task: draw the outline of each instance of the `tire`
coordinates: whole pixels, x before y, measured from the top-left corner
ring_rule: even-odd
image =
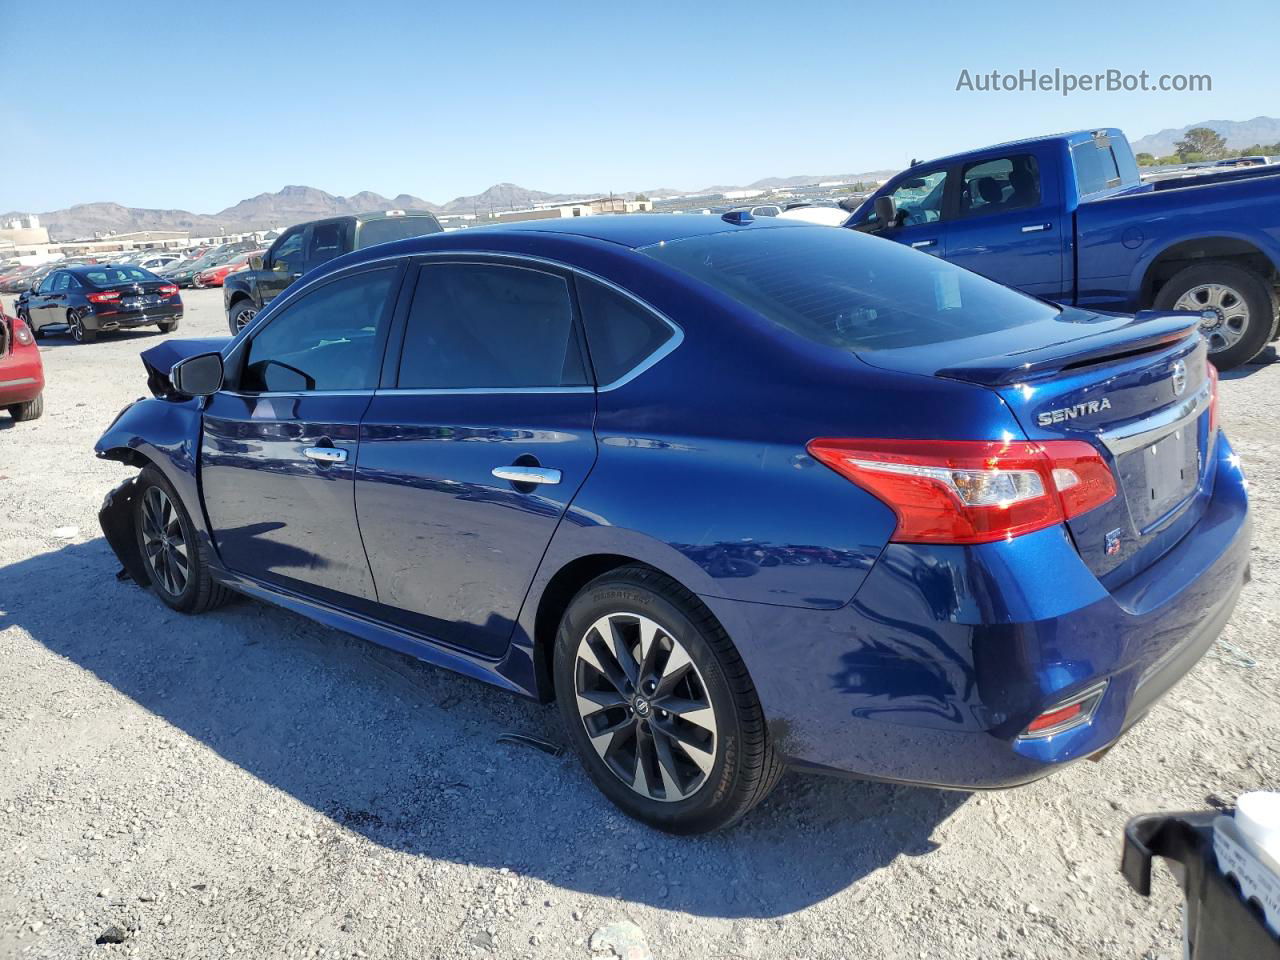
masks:
[[[161,333],[170,333],[177,330],[179,326],[179,320],[175,319],[173,320],[157,322],[157,326]]]
[[[731,826],[769,794],[785,768],[768,735],[761,705],[740,656],[720,624],[695,596],[672,579],[648,567],[627,566],[605,574],[585,586],[570,603],[560,624],[552,662],[558,706],[569,737],[594,784],[627,815],[667,832],[687,835]],[[645,648],[651,656],[635,656]]]
[[[188,614],[202,613],[223,604],[232,595],[228,589],[212,579],[205,549],[197,537],[188,512],[167,479],[154,466],[147,466],[140,474],[134,500],[134,530],[143,564],[151,581],[151,589],[164,603],[176,611]]]
[[[76,343],[85,344],[95,342],[99,331],[88,329],[84,324],[82,311],[73,309],[67,311],[67,320],[70,336]]]
[[[43,412],[43,395],[41,394],[31,400],[23,403],[8,406],[7,410],[15,421],[27,421],[39,418]]]
[[[241,298],[233,302],[228,312],[228,324],[231,334],[235,335],[255,317],[258,309],[249,298]]]
[[[1276,308],[1271,289],[1265,279],[1252,271],[1227,261],[1209,261],[1184,268],[1167,281],[1157,293],[1153,305],[1157,309],[1210,310],[1218,314],[1215,320],[1202,322],[1201,329],[1210,343],[1210,358],[1219,370],[1229,370],[1250,360],[1266,345],[1276,324]]]

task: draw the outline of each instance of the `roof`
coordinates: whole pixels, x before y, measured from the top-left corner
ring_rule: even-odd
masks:
[[[596,215],[588,217],[525,221],[475,228],[466,232],[469,237],[511,234],[546,233],[581,237],[608,242],[635,249],[667,241],[752,229],[797,228],[805,225],[768,218],[759,218],[747,225],[731,224],[718,216],[698,214],[650,214]],[[436,240],[433,246],[449,242]],[[457,234],[446,235],[456,240]]]
[[[1065,141],[1073,145],[1093,138],[1095,134],[1100,133],[1113,137],[1123,137],[1123,132],[1116,128],[1096,128],[1094,129],[1051,134],[983,146],[953,153],[941,157],[931,158],[923,163],[930,165],[949,163],[976,153],[983,153],[1017,147],[1023,147],[1051,141]]]

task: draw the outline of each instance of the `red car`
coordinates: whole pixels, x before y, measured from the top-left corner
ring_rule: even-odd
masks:
[[[192,281],[195,287],[200,288],[222,286],[227,275],[236,272],[246,269],[250,258],[263,255],[266,250],[255,250],[242,253],[227,262],[204,270],[196,274]]]
[[[24,421],[38,418],[43,412],[44,373],[40,354],[31,331],[21,319],[6,315],[0,307],[0,408],[5,408],[15,421]]]

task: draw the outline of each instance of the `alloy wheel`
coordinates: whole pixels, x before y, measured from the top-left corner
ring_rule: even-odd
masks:
[[[578,643],[574,667],[574,685],[578,714],[594,749],[613,774],[641,796],[658,801],[673,802],[689,798],[707,782],[716,758],[718,731],[716,716],[702,675],[679,640],[653,620],[637,614],[613,613],[600,618],[587,630]]]
[[[256,315],[257,310],[252,307],[242,307],[235,313],[234,318],[235,326],[237,331],[241,330],[251,322]]]
[[[172,597],[180,596],[186,588],[190,571],[188,546],[178,512],[163,489],[155,485],[146,489],[142,499],[142,528],[144,553],[154,582]]]
[[[1243,295],[1231,287],[1216,283],[1208,283],[1195,286],[1183,293],[1174,304],[1173,309],[1214,314],[1201,321],[1200,330],[1209,342],[1209,352],[1216,353],[1234,346],[1244,335],[1249,325],[1250,313],[1248,305]]]
[[[84,336],[84,327],[81,313],[77,310],[74,310],[69,313],[69,326],[72,339],[78,343],[83,342]]]

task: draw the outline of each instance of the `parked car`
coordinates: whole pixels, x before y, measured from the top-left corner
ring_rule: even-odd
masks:
[[[1110,316],[1044,303],[929,256],[858,233],[765,218],[641,215],[547,221],[425,236],[359,251],[313,270],[230,340],[168,341],[142,354],[153,396],[127,407],[97,443],[97,455],[142,468],[107,496],[99,520],[128,573],[176,611],[204,612],[237,590],[530,698],[557,701],[570,741],[596,784],[627,813],[663,829],[690,833],[732,823],[767,794],[787,764],[960,789],[1015,786],[1107,749],[1199,659],[1224,625],[1249,574],[1249,518],[1241,467],[1217,421],[1216,378],[1194,315]]]
[[[175,331],[183,314],[183,305],[177,286],[141,268],[130,265],[81,265],[51,272],[33,289],[21,296],[16,303],[19,316],[30,325],[36,337],[41,339],[49,327],[64,328],[77,343],[93,342],[99,333],[155,324],[163,333]]]
[[[144,251],[139,251],[133,254],[126,255],[114,262],[121,264],[130,264],[154,272],[161,268],[177,262],[181,259],[178,255],[171,253]]]
[[[0,292],[11,293],[17,292],[29,286],[29,280],[25,284],[23,280],[35,271],[35,266],[14,265],[0,272]]]
[[[197,259],[185,266],[176,268],[166,273],[165,278],[177,284],[181,287],[190,287],[194,285],[194,279],[196,275],[206,269],[223,264],[235,258],[244,248],[228,249],[220,247],[207,252]]]
[[[45,383],[41,357],[33,335],[25,323],[19,318],[7,315],[0,306],[0,408],[4,408],[14,420],[25,421],[39,418],[43,412],[43,391]]]
[[[207,268],[197,273],[193,278],[193,286],[199,288],[222,286],[229,275],[248,269],[250,257],[262,255],[265,251],[261,250],[254,250],[237,254],[232,258],[221,264]]]
[[[1128,312],[1146,308],[1187,310],[1201,314],[1213,361],[1223,371],[1245,363],[1279,334],[1274,296],[1280,268],[1280,170],[1267,166],[1143,183],[1127,139],[1119,129],[1107,129],[1042,137],[970,151],[916,165],[891,179],[857,209],[848,224],[939,256],[1036,296],[1091,309]]]
[[[28,289],[35,283],[39,282],[54,268],[55,264],[43,264],[30,267],[18,273],[12,274],[7,280],[0,284],[0,292],[9,293],[19,293]]]
[[[283,232],[271,245],[262,258],[224,284],[224,304],[231,333],[237,332],[260,310],[305,273],[345,253],[390,241],[442,232],[439,222],[431,213],[424,211],[389,210],[352,216],[331,218],[296,225]]]

